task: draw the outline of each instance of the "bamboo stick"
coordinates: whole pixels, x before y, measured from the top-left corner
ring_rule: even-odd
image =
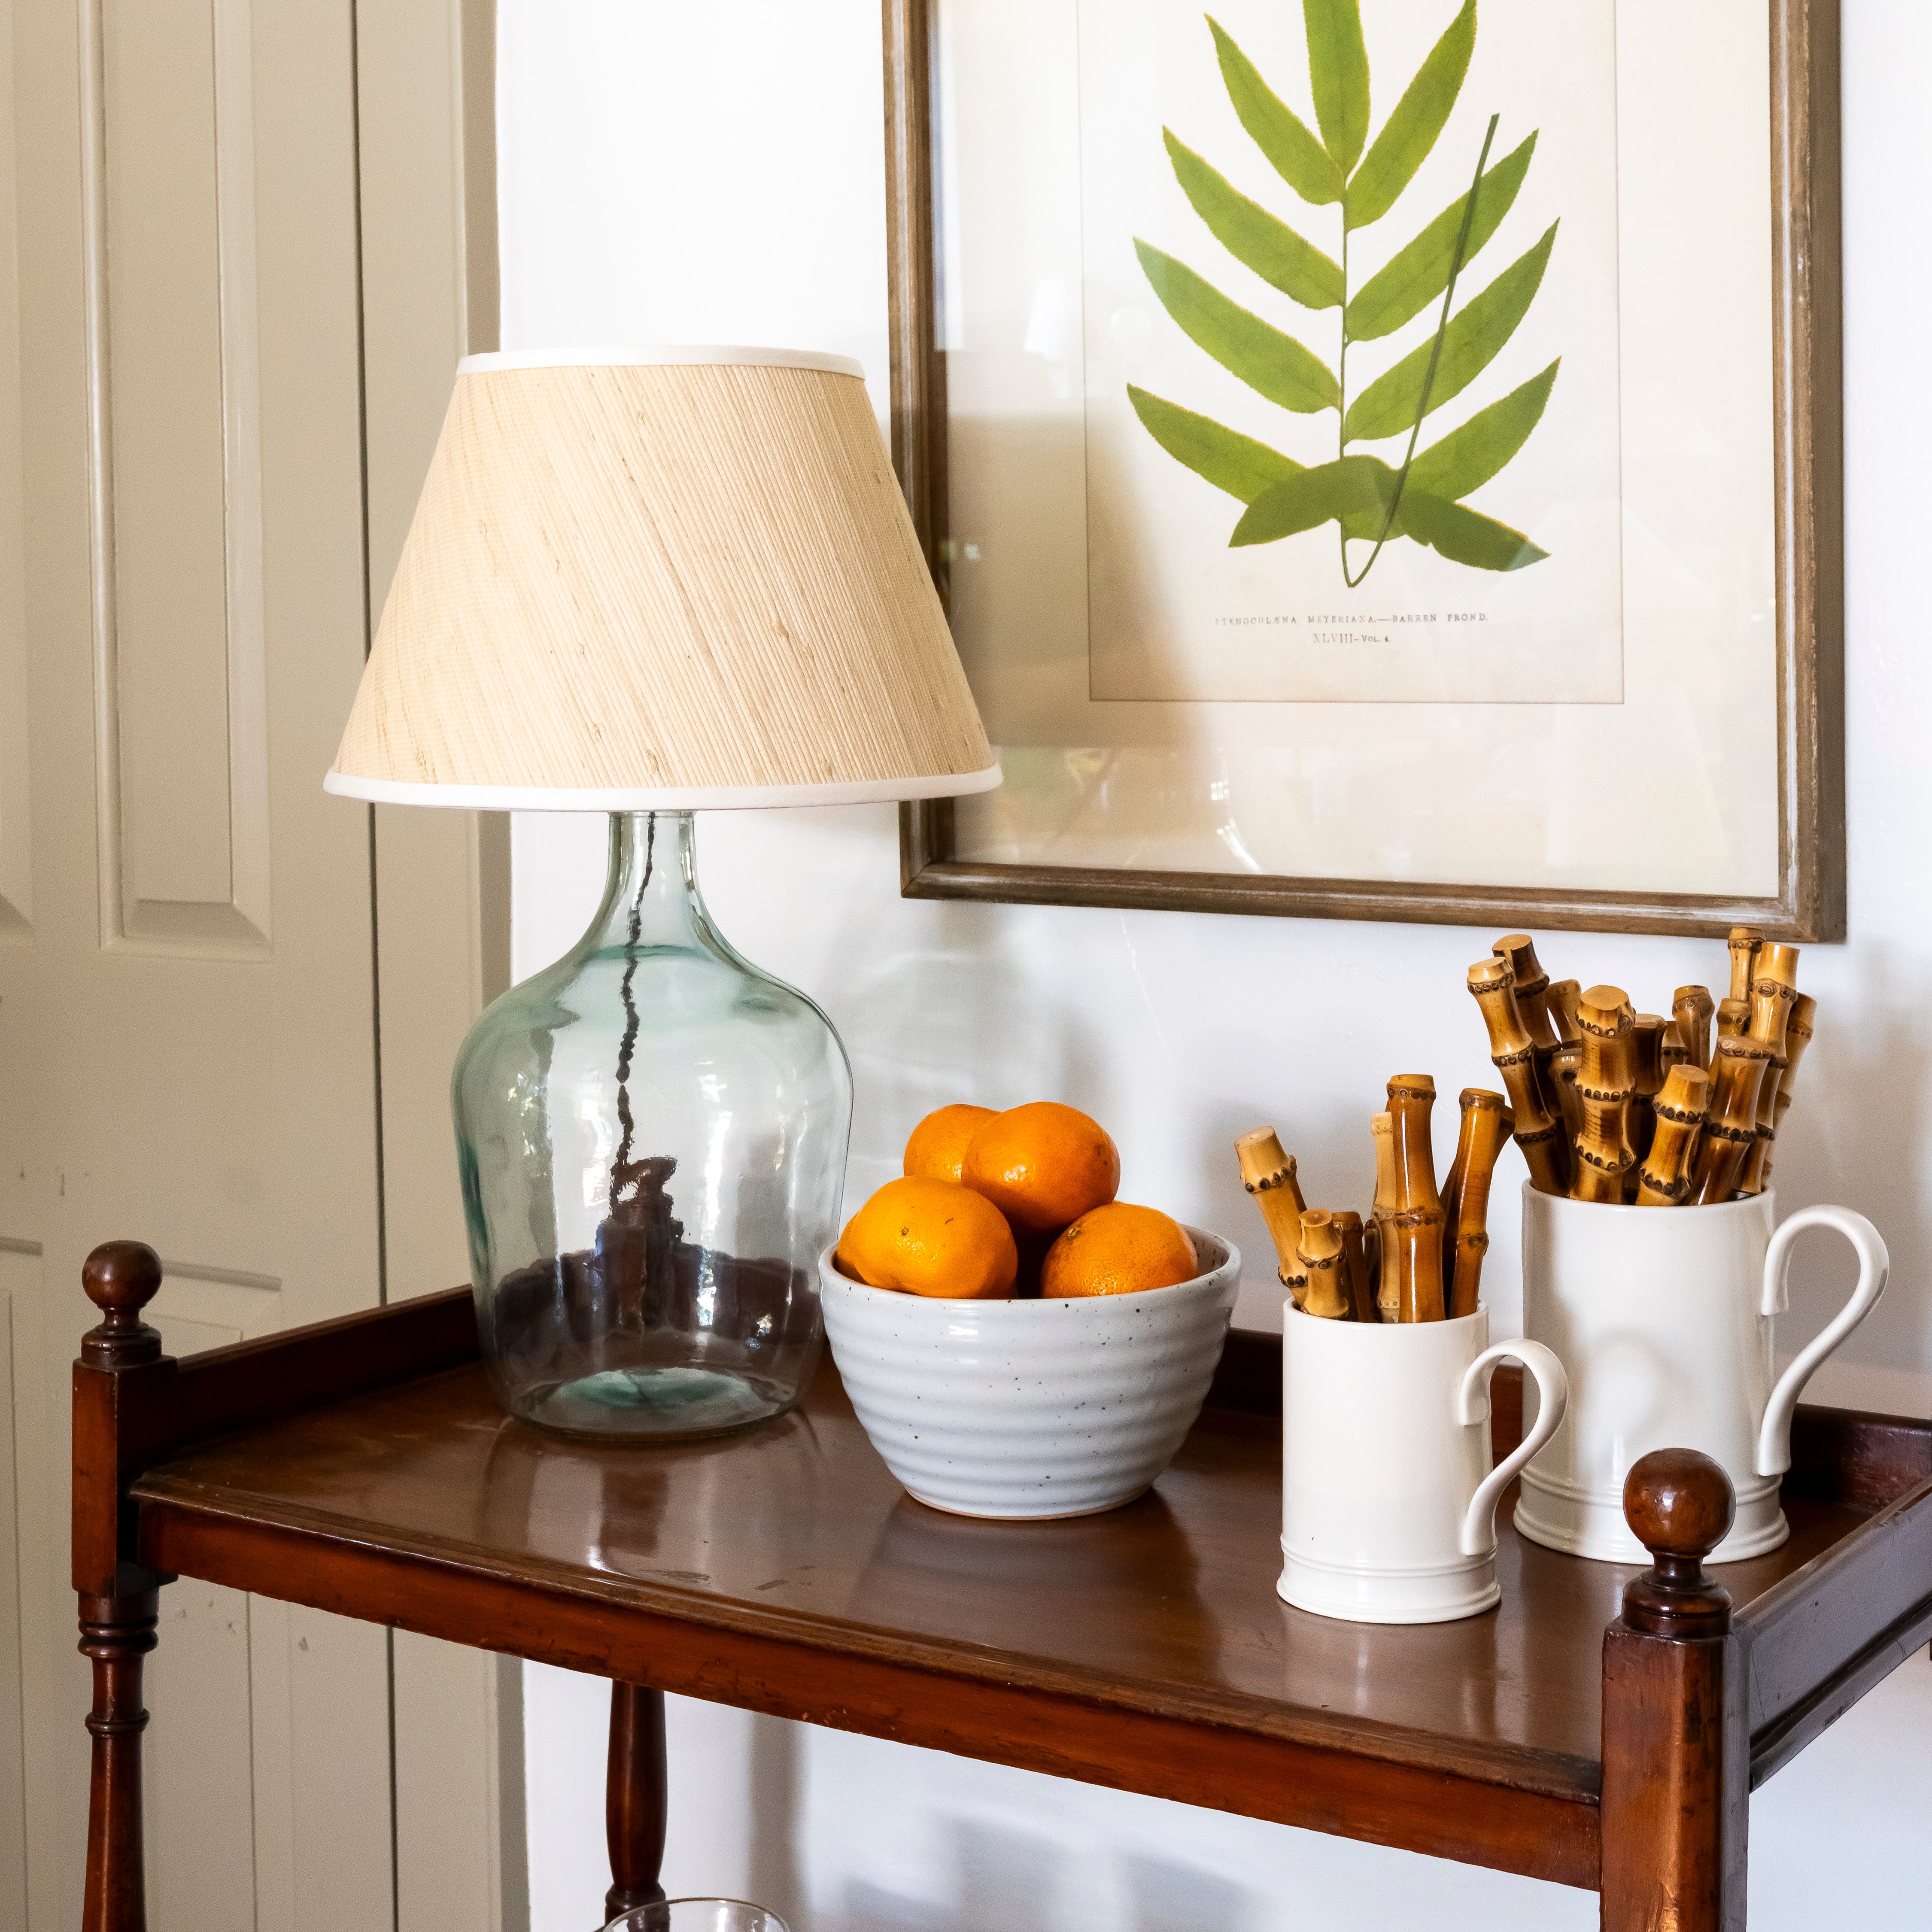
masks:
[[[1715,1010],[1709,990],[1701,985],[1679,986],[1673,994],[1672,1015],[1681,1034],[1688,1061],[1708,1069],[1712,1056],[1711,1028]]]
[[[1375,1301],[1375,1284],[1368,1271],[1363,1220],[1360,1214],[1352,1210],[1334,1214],[1333,1221],[1342,1245],[1344,1274],[1349,1299],[1352,1318],[1359,1322],[1376,1322],[1378,1318]]]
[[[1760,929],[1747,926],[1732,928],[1727,941],[1730,955],[1730,980],[1729,999],[1749,1001],[1756,955],[1765,940]]]
[[[1718,1064],[1718,1047],[1724,1040],[1741,1037],[1748,1031],[1750,1006],[1748,1000],[1732,1000],[1728,998],[1718,1004],[1715,1021],[1715,1034],[1708,1070],[1715,1078]]]
[[[1780,1084],[1779,1100],[1788,1105],[1801,1061],[1813,1040],[1818,1003],[1814,997],[1800,994],[1794,1001],[1786,1022],[1786,1064]]]
[[[1769,1049],[1745,1035],[1720,1039],[1718,1046],[1717,1070],[1695,1172],[1694,1198],[1697,1205],[1728,1202],[1735,1192],[1751,1145],[1756,1139],[1756,1106],[1760,1084],[1769,1068]]]
[[[1786,1032],[1791,1009],[1798,996],[1796,976],[1799,948],[1775,943],[1766,944],[1758,952],[1750,992],[1750,1016],[1748,1030],[1750,1036],[1771,1047],[1774,1058],[1784,1054]]]
[[[1652,1103],[1664,1083],[1665,1074],[1662,1058],[1664,1031],[1667,1023],[1658,1015],[1640,1013],[1636,1016],[1630,1040],[1634,1091],[1627,1116],[1629,1140],[1633,1156],[1627,1179],[1635,1184],[1637,1168],[1650,1149],[1656,1126]]]
[[[1798,1066],[1813,1039],[1818,1003],[1814,997],[1801,994],[1793,1000],[1786,1023],[1786,1054],[1772,1113],[1774,1146],[1762,1156],[1756,1178],[1761,1187],[1769,1184],[1776,1136],[1782,1132],[1786,1118],[1792,1104],[1792,1090]]]
[[[1693,1190],[1692,1169],[1708,1106],[1710,1078],[1704,1067],[1687,1061],[1672,1069],[1654,1102],[1657,1132],[1642,1166],[1635,1204],[1641,1207],[1682,1205]]]
[[[1660,1051],[1660,1060],[1666,1079],[1674,1066],[1685,1063],[1690,1057],[1685,1048],[1682,1032],[1676,1020],[1672,1019],[1665,1024]]]
[[[1394,1248],[1397,1291],[1396,1321],[1404,1322],[1440,1321],[1445,1313],[1442,1276],[1442,1236],[1444,1218],[1439,1207],[1432,1210],[1417,1210],[1391,1215],[1382,1225],[1384,1249]]]
[[[1388,1223],[1396,1209],[1393,1115],[1385,1112],[1372,1117],[1370,1124],[1376,1162],[1376,1184],[1372,1208],[1372,1234],[1376,1248],[1376,1296],[1378,1319],[1384,1323],[1399,1321],[1400,1295],[1395,1244],[1387,1233]]]
[[[1587,990],[1579,1003],[1577,1017],[1583,1036],[1583,1063],[1576,1082],[1584,1119],[1575,1143],[1576,1162],[1571,1197],[1580,1200],[1622,1204],[1624,1178],[1634,1158],[1628,1138],[1627,1113],[1634,1087],[1630,1042],[1635,1020],[1628,997],[1618,988],[1600,985]]]
[[[1528,934],[1515,933],[1499,938],[1492,944],[1492,954],[1510,966],[1519,1013],[1532,1046],[1540,1096],[1546,1113],[1555,1115],[1557,1104],[1550,1064],[1562,1039],[1547,1003],[1551,981],[1538,958],[1533,940]]]
[[[1495,1168],[1502,1148],[1510,1138],[1514,1120],[1503,1095],[1485,1090],[1465,1089],[1460,1096],[1460,1120],[1457,1154],[1452,1172],[1455,1182],[1453,1202],[1445,1202],[1447,1234],[1444,1286],[1446,1316],[1453,1319],[1472,1312],[1478,1305],[1481,1272],[1489,1243],[1486,1215]]]
[[[1296,1260],[1306,1274],[1306,1286],[1300,1305],[1304,1312],[1324,1319],[1348,1319],[1352,1309],[1344,1272],[1342,1244],[1332,1215],[1326,1210],[1312,1210],[1302,1215]]]
[[[1392,1131],[1395,1212],[1384,1224],[1385,1247],[1392,1230],[1396,1236],[1398,1318],[1406,1321],[1440,1320],[1444,1313],[1442,1238],[1446,1220],[1436,1182],[1430,1120],[1436,1096],[1432,1078],[1426,1075],[1398,1075],[1390,1078],[1387,1089]]]
[[[1278,1270],[1285,1284],[1294,1268],[1301,1217],[1306,1209],[1294,1158],[1286,1154],[1274,1126],[1264,1126],[1241,1135],[1234,1143],[1244,1187],[1258,1205],[1277,1254]]]
[[[1546,996],[1546,1004],[1562,1042],[1580,1042],[1580,1030],[1576,1022],[1576,1012],[1581,994],[1580,981],[1571,979],[1552,982]]]
[[[1528,1168],[1532,1184],[1540,1191],[1561,1196],[1569,1192],[1570,1168],[1564,1122],[1560,1112],[1546,1106],[1536,1072],[1535,1050],[1514,998],[1514,976],[1508,963],[1493,955],[1468,968],[1467,984],[1481,1012],[1488,1034],[1492,1061],[1499,1073],[1513,1112],[1515,1137]],[[1552,1070],[1561,1062],[1561,1049],[1552,1052]]]

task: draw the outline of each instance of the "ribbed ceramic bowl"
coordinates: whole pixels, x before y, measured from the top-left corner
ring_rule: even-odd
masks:
[[[1057,1300],[956,1300],[924,1298],[859,1285],[837,1272],[829,1247],[820,1260],[825,1328],[847,1391],[874,1447],[910,1495],[935,1508],[982,1518],[1042,1519],[1092,1514],[1121,1505],[1142,1493],[1166,1468],[1197,1417],[1222,1351],[1240,1279],[1239,1252],[1220,1237],[1189,1228],[1208,1273],[1186,1283],[1134,1294]]]

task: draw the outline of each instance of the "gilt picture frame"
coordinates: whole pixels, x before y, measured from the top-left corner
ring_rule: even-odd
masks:
[[[1669,100],[1645,104],[1642,0],[1574,9],[1574,45],[1528,45],[1515,0],[1361,0],[1356,128],[1339,134],[1330,22],[1354,5],[1228,3],[1210,21],[1180,0],[1053,0],[1024,13],[994,0],[883,0],[892,458],[1008,778],[1000,794],[901,808],[902,891],[912,897],[1708,935],[1747,922],[1792,940],[1842,938],[1844,909],[1838,0],[1736,0],[1710,29],[1764,40],[1705,52],[1768,79],[1768,98],[1742,100],[1701,220],[1763,274],[1695,302],[1701,232],[1685,226],[1652,250],[1660,181],[1683,158],[1649,152]],[[1434,234],[1450,258],[1447,294],[1381,331],[1360,298]],[[1732,419],[1700,392],[1696,423],[1652,378],[1666,333],[1738,378]],[[1332,191],[1269,152],[1270,115],[1342,154]],[[1286,336],[1316,385],[1352,351],[1370,373],[1345,397],[1281,390]],[[1016,155],[1039,164],[1030,242],[1006,232]],[[1712,528],[1679,529],[1670,489],[1694,474]],[[1413,422],[1376,400],[1427,372]],[[1328,287],[1352,242],[1366,263],[1355,282]],[[1258,332],[1272,361],[1264,379],[1243,362]],[[1316,262],[1312,284],[1282,249]]]

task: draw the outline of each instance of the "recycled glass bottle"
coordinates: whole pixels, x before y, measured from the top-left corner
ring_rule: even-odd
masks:
[[[850,1121],[850,1069],[834,1028],[811,1000],[750,965],[716,932],[698,891],[689,812],[612,815],[608,884],[590,928],[567,955],[495,1000],[472,1028],[456,1060],[452,1094],[483,1354],[502,1400],[513,1414],[569,1436],[664,1441],[722,1434],[782,1414],[800,1397],[821,1346],[816,1256],[835,1236]]]

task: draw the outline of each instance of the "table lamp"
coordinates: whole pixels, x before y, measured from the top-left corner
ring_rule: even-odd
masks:
[[[663,1441],[722,1433],[782,1414],[802,1394],[820,1346],[816,1260],[836,1233],[850,1121],[850,1073],[836,1030],[812,1000],[748,964],[717,932],[697,885],[692,814],[699,810],[931,798],[990,788],[999,776],[855,362],[826,356],[736,347],[625,350],[466,358],[327,789],[364,800],[483,809],[598,811],[610,814],[608,880],[590,928],[564,957],[495,1000],[469,1032],[455,1065],[452,1095],[482,1352],[502,1401],[513,1414],[570,1436]]]

